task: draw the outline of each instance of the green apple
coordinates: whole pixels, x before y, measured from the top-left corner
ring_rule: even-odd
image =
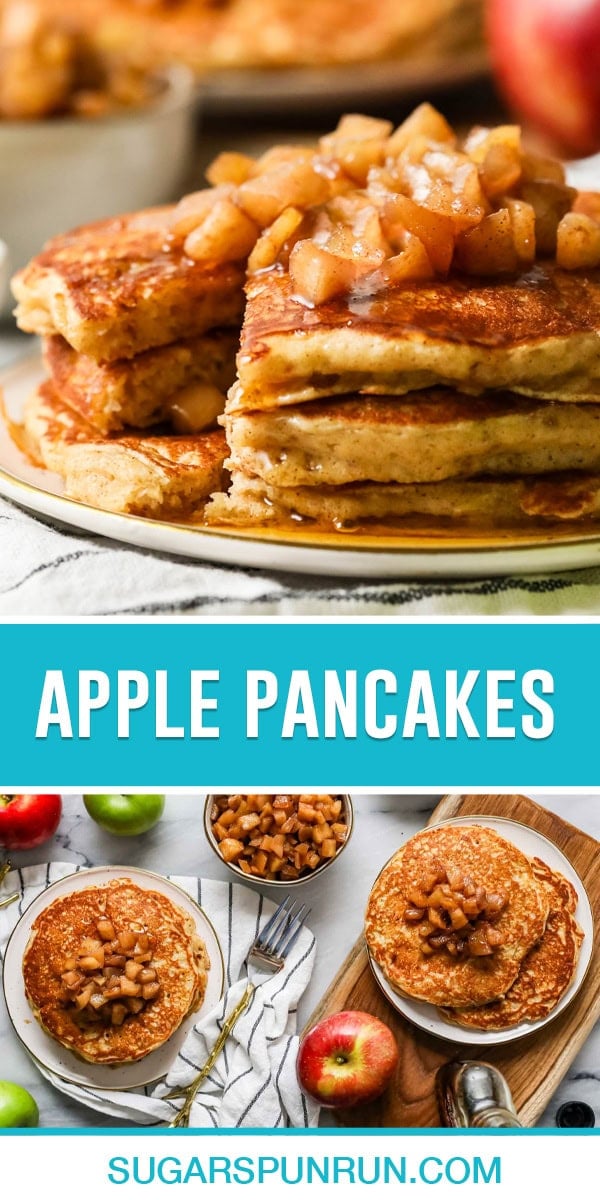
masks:
[[[39,1124],[39,1112],[37,1104],[32,1095],[20,1085],[7,1081],[0,1081],[0,1127],[4,1128],[17,1127],[33,1127]]]
[[[142,795],[124,794],[108,794],[106,795],[84,795],[84,804],[90,816],[100,827],[115,835],[122,836],[137,836],[145,833],[152,829],[160,819],[164,811],[165,799],[163,795],[147,794]]]

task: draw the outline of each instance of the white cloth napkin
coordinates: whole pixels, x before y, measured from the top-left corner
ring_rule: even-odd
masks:
[[[296,1081],[295,1066],[298,1044],[296,1011],[298,1003],[310,979],[315,956],[316,939],[305,927],[286,961],[284,969],[259,986],[248,1009],[238,1021],[223,1051],[194,1103],[190,1125],[200,1128],[258,1127],[263,1128],[316,1126],[319,1107],[303,1096]],[[223,1020],[245,991],[244,960],[250,946],[276,905],[243,885],[188,877],[168,876],[202,905],[214,925],[223,951],[227,982],[222,1000],[210,1013],[201,1016],[187,1037],[166,1079],[152,1088],[120,1092],[88,1088],[66,1082],[38,1064],[43,1076],[65,1095],[114,1118],[144,1125],[170,1123],[181,1103],[160,1098],[171,1089],[190,1083],[204,1064],[218,1036]],[[25,909],[48,885],[82,869],[70,863],[52,863],[11,871],[1,895],[20,890],[20,901],[0,911],[0,957],[3,961],[7,939]]]

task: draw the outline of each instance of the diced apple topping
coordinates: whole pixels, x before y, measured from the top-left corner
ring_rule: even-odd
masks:
[[[389,121],[353,114],[342,117],[336,129],[313,146],[276,145],[255,160],[234,151],[220,154],[206,172],[211,187],[183,198],[170,217],[170,234],[184,240],[184,251],[197,262],[247,261],[249,273],[289,269],[296,299],[317,306],[347,293],[361,296],[431,278],[446,278],[451,271],[490,278],[520,274],[540,258],[554,258],[563,270],[591,269],[600,266],[600,196],[567,187],[562,163],[524,150],[520,126],[475,127],[461,140],[442,115],[429,104],[421,104],[395,131]]]
[[[399,155],[418,139],[425,139],[431,142],[446,144],[452,146],[456,145],[457,139],[455,133],[443,116],[430,103],[421,103],[390,136],[387,150],[388,156],[393,158]]]
[[[512,238],[516,254],[519,261],[524,264],[534,262],[536,255],[536,219],[535,210],[532,205],[523,200],[506,197],[505,204],[509,214],[512,228]]]
[[[206,179],[213,185],[230,184],[238,186],[243,183],[254,174],[256,168],[255,161],[250,157],[244,154],[233,152],[223,152],[217,156],[210,165],[206,172]]]
[[[293,286],[298,296],[311,305],[318,306],[335,297],[351,291],[361,273],[361,264],[318,245],[311,238],[297,243],[290,254],[289,271]]]
[[[252,250],[248,260],[248,269],[252,274],[272,267],[277,261],[281,261],[282,252],[287,243],[291,251],[292,240],[299,229],[304,219],[304,214],[302,210],[293,206],[284,209],[271,225],[266,228]]]
[[[178,433],[196,433],[215,425],[219,416],[223,413],[225,406],[225,396],[214,384],[197,382],[187,385],[171,397],[168,406],[172,426]]]
[[[186,237],[202,224],[218,200],[230,196],[234,191],[233,187],[224,186],[205,189],[185,195],[175,207],[170,217],[170,231],[177,237]]]
[[[513,231],[510,213],[506,208],[488,215],[474,228],[462,234],[457,241],[455,255],[458,267],[470,275],[488,276],[513,273],[517,270],[519,262],[513,236]]]
[[[219,851],[225,861],[236,865],[247,875],[262,879],[297,879],[315,870],[323,861],[334,857],[347,838],[348,828],[343,797],[335,795],[236,795],[215,798],[210,815],[212,831],[217,841]]]
[[[194,260],[205,260],[211,262],[233,262],[247,258],[258,237],[259,227],[232,199],[225,196],[216,201],[206,214],[200,225],[189,233],[184,244],[184,250],[187,256]]]
[[[600,262],[600,223],[590,216],[580,212],[567,212],[559,222],[556,234],[557,239],[556,258],[560,266],[570,270],[593,267]]]
[[[409,887],[406,897],[407,906],[404,912],[404,922],[416,926],[421,942],[421,951],[427,957],[443,951],[455,959],[492,956],[505,942],[504,933],[495,926],[507,906],[508,898],[504,893],[488,891],[482,885],[478,885],[462,870],[435,861],[424,876]]]
[[[61,977],[64,1005],[73,1011],[78,1023],[84,1026],[121,1026],[126,1019],[137,1015],[161,993],[157,967],[153,963],[153,949],[152,940],[146,929],[136,925],[117,931],[113,921],[101,916],[96,923],[97,938],[87,937],[83,938],[75,953],[64,959]]]
[[[521,191],[521,198],[533,207],[535,214],[536,246],[539,254],[548,256],[556,254],[558,226],[561,220],[571,209],[577,195],[576,190],[563,184],[550,181],[539,181],[523,184]]]

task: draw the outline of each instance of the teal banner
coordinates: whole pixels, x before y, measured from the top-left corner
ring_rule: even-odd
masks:
[[[380,621],[374,623],[240,623],[4,625],[0,630],[4,683],[0,696],[3,789],[30,787],[227,788],[449,788],[476,783],[479,788],[598,786],[598,679],[600,672],[600,630],[597,624],[412,624]]]

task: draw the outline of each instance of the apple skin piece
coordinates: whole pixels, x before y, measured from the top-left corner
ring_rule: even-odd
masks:
[[[164,811],[165,799],[163,795],[151,794],[106,794],[102,795],[84,795],[83,799],[87,812],[98,825],[106,831],[117,836],[139,836],[151,830],[159,821]]]
[[[389,1027],[377,1018],[366,1012],[348,1010],[330,1015],[310,1030],[301,1041],[297,1061],[297,1077],[301,1088],[324,1107],[333,1108],[351,1107],[374,1100],[384,1092],[395,1072],[399,1058],[397,1043]]]
[[[37,1104],[33,1096],[20,1085],[7,1081],[0,1081],[0,1128],[36,1127],[39,1123],[39,1112]]]
[[[51,838],[55,833],[61,818],[62,806],[61,796],[56,794],[16,794],[12,795],[0,795],[0,846],[8,850],[27,850],[37,847]]]
[[[487,29],[492,61],[498,83],[512,107],[569,156],[583,156],[591,154],[600,148],[600,0],[577,0],[577,4],[564,0],[487,0]]]

